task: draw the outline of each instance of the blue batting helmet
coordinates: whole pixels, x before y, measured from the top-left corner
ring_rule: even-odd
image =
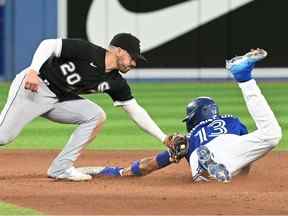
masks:
[[[198,97],[190,102],[186,107],[186,116],[183,120],[183,122],[186,122],[186,127],[188,132],[192,130],[197,124],[204,120],[206,120],[214,117],[219,114],[219,111],[218,106],[214,100],[212,98],[208,97]]]

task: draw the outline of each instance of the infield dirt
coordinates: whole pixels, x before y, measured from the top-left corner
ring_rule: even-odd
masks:
[[[260,160],[254,163],[248,176],[234,178],[232,183],[222,184],[214,182],[192,184],[189,168],[184,160],[177,164],[145,177],[122,178],[118,177],[98,177],[88,182],[60,182],[47,178],[46,171],[53,158],[57,155],[56,151],[1,150],[0,155],[0,200],[24,207],[35,209],[45,214],[70,215],[91,215],[104,214],[139,215],[168,214],[172,215],[197,214],[247,214],[254,215],[264,214],[268,215],[275,214],[288,215],[288,152],[272,152]],[[85,151],[78,161],[77,166],[90,166],[113,165],[126,166],[133,160],[153,155],[155,151]]]

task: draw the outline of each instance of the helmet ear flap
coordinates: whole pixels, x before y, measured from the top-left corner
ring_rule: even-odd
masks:
[[[201,113],[203,117],[203,118],[208,119],[206,118],[210,118],[216,115],[218,115],[219,111],[218,113],[218,107],[214,102],[213,104],[210,104],[203,106],[202,110],[201,108]]]
[[[198,97],[187,105],[186,110],[187,115],[182,122],[186,122],[186,127],[188,132],[191,130],[198,124],[202,121],[212,118],[213,118],[219,114],[218,106],[217,105],[212,98],[206,97]]]
[[[189,106],[191,107],[187,107],[187,115],[183,120],[182,122],[186,122],[186,127],[188,133],[197,123],[197,119],[196,121],[197,114],[196,113],[200,110],[197,110],[197,107],[193,107]]]
[[[186,122],[186,128],[187,132],[190,132],[193,128],[194,127],[193,123],[188,120]]]

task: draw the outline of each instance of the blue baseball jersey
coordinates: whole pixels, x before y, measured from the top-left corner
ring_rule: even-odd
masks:
[[[187,135],[187,141],[189,145],[188,152],[186,156],[187,161],[189,162],[190,155],[191,155],[193,151],[201,145],[205,145],[218,136],[222,134],[227,134],[244,135],[248,133],[248,131],[246,127],[243,123],[240,122],[239,118],[234,117],[231,115],[221,115],[201,122],[192,129]],[[233,145],[233,143],[230,144]]]

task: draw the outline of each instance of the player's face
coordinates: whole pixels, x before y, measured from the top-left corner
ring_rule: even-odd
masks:
[[[125,73],[126,73],[130,70],[136,67],[136,62],[125,50],[121,50],[120,55],[118,57],[118,62],[117,60],[118,67],[120,72]]]

